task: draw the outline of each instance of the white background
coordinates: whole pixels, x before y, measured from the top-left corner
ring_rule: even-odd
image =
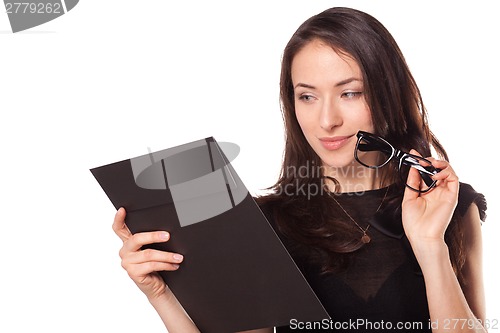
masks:
[[[487,1],[419,1],[409,5],[402,1],[177,1],[82,0],[72,11],[56,20],[23,33],[11,34],[6,13],[0,13],[0,108],[1,180],[0,303],[2,310],[0,332],[163,332],[162,324],[145,298],[121,268],[118,253],[121,243],[111,230],[114,208],[89,171],[90,168],[161,149],[211,136],[218,140],[236,142],[242,149],[233,164],[241,178],[253,193],[273,184],[277,176],[282,152],[282,129],[278,98],[280,56],[286,43],[299,24],[312,15],[332,6],[349,6],[363,10],[378,18],[393,34],[403,51],[419,85],[429,112],[431,126],[446,148],[461,179],[486,195],[489,203],[488,218],[483,227],[488,319],[500,319],[499,274],[495,257],[499,252],[498,166],[491,158],[499,155],[497,123],[493,116],[498,114],[499,73],[497,40],[500,27],[496,9]]]

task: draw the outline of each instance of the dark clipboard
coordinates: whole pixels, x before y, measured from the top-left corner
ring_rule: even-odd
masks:
[[[159,273],[171,289],[201,332],[233,332],[268,327],[288,325],[293,318],[299,321],[318,321],[330,318],[258,206],[238,176],[218,143],[211,137],[190,143],[91,169],[92,173],[116,208],[123,207],[127,210],[126,223],[132,233],[162,230],[169,231],[172,239],[166,243],[151,245],[156,249],[181,253],[186,257],[179,270]]]

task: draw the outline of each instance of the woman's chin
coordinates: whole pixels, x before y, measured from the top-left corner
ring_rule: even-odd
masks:
[[[335,159],[337,160],[332,160],[324,159],[323,161],[322,159],[323,167],[327,169],[346,169],[354,167],[358,166],[357,165],[356,161],[352,159],[346,160],[341,160]]]

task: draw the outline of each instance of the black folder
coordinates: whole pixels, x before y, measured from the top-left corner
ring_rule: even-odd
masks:
[[[231,165],[230,160],[237,151],[237,146],[229,143],[218,143],[212,137],[92,169],[92,173],[116,208],[123,207],[127,210],[126,224],[132,233],[165,230],[171,234],[171,240],[165,243],[150,245],[156,249],[181,253],[185,258],[178,271],[159,273],[201,332],[233,332],[268,327],[288,325],[293,318],[299,321],[319,321],[330,317],[327,313],[288,253],[269,223]]]

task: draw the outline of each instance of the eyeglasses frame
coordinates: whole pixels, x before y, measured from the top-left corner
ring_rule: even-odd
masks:
[[[358,139],[355,147],[354,156],[357,162],[366,167],[372,169],[378,169],[383,167],[394,159],[398,159],[398,172],[405,185],[412,190],[421,193],[426,193],[433,189],[436,185],[437,181],[430,178],[441,170],[435,168],[429,160],[419,156],[405,152],[396,148],[383,138],[368,132],[363,131],[359,131],[356,135]],[[360,160],[357,153],[359,149],[360,141],[364,138],[370,138],[381,141],[391,149],[389,158],[383,163],[377,166],[367,165]],[[401,170],[403,164],[416,169],[428,187],[429,188],[423,190],[414,188],[407,184],[407,182],[403,177]],[[432,168],[430,171],[423,167],[418,161],[423,161],[428,164]],[[409,160],[409,158],[414,160],[415,161]],[[387,150],[385,153],[389,153]],[[379,150],[383,152],[385,151]]]

